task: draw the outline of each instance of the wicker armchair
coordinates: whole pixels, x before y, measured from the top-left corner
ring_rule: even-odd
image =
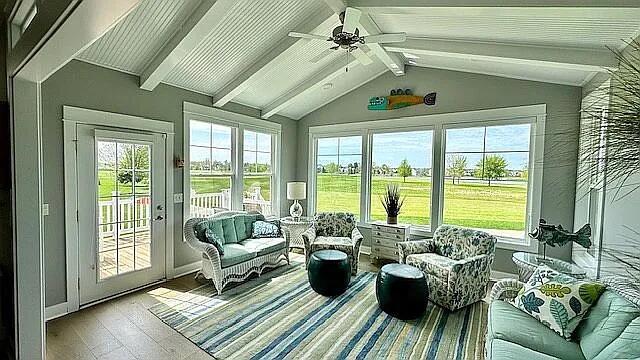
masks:
[[[188,220],[184,226],[184,237],[189,246],[202,254],[202,269],[196,274],[196,278],[199,274],[212,281],[219,295],[221,294],[224,287],[231,282],[241,282],[247,279],[251,274],[256,273],[260,275],[265,268],[274,267],[279,266],[283,260],[289,265],[288,240],[290,236],[285,236],[284,239],[273,239],[276,240],[282,240],[283,244],[275,249],[263,254],[257,252],[255,256],[244,261],[225,267],[222,260],[223,258],[214,245],[199,240],[196,235],[195,226],[202,221],[233,216],[239,214],[246,214],[246,212],[234,211],[225,211],[216,214],[208,218],[193,218]],[[247,239],[236,244],[231,245],[235,247],[246,246],[251,247],[246,242],[254,239]]]
[[[360,247],[363,237],[356,225],[355,215],[348,213],[320,213],[315,215],[312,226],[301,235],[303,239],[305,250],[306,266],[308,264],[311,253],[315,251],[327,249],[339,250],[347,254],[351,265],[351,271],[352,275],[357,275]]]
[[[399,262],[414,266],[420,269],[425,273],[429,286],[430,299],[436,303],[452,311],[456,310],[478,301],[485,297],[490,275],[490,268],[494,258],[496,238],[484,232],[450,225],[442,225],[436,230],[432,239],[402,242],[397,243],[399,254]]]

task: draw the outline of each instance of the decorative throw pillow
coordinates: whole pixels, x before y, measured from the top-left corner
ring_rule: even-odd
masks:
[[[205,237],[208,243],[214,245],[221,256],[224,255],[223,240],[214,231],[210,229],[206,229],[205,233]]]
[[[605,288],[602,284],[586,280],[578,280],[567,275],[561,274],[545,266],[541,266],[536,272],[514,300],[513,305],[530,315],[566,339],[570,339],[572,334],[588,310],[597,300]]]
[[[269,238],[280,237],[280,229],[276,221],[257,221],[253,223],[252,236],[254,238]]]

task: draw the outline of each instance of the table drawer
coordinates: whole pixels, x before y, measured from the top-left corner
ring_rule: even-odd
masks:
[[[395,239],[391,239],[380,237],[374,237],[373,240],[373,245],[376,246],[388,247],[389,248],[396,249],[398,245],[396,245],[398,241]]]
[[[404,233],[405,235],[407,229],[403,227],[399,227],[387,226],[377,224],[373,224],[372,229],[372,231],[377,232],[387,233],[394,234],[399,234],[404,236]]]
[[[376,257],[382,258],[386,258],[397,261],[398,259],[398,251],[396,247],[396,249],[378,246],[374,246],[372,249],[372,255]]]
[[[373,230],[372,234],[373,238],[383,238],[398,241],[404,241],[405,239],[405,234],[403,233],[393,233],[374,230]]]

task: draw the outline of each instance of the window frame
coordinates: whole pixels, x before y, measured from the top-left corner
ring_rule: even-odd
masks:
[[[506,108],[404,117],[393,119],[309,127],[308,181],[309,185],[308,212],[310,216],[316,213],[317,183],[316,179],[317,157],[317,139],[358,135],[362,136],[362,163],[359,226],[371,227],[371,175],[373,134],[396,132],[423,131],[432,131],[431,210],[431,226],[412,225],[411,235],[430,237],[438,226],[442,224],[444,205],[444,185],[446,138],[446,129],[488,126],[531,124],[529,150],[529,169],[525,225],[525,232],[536,226],[540,215],[542,195],[542,183],[544,152],[544,133],[546,117],[546,104],[539,104]],[[498,237],[498,247],[511,250],[536,252],[539,244],[525,235],[525,239],[516,239],[504,237]]]
[[[280,217],[280,196],[282,192],[281,169],[281,136],[282,132],[281,125],[277,123],[202,105],[184,102],[183,117],[183,152],[184,165],[183,170],[183,216],[185,223],[190,217],[190,196],[191,192],[190,175],[190,123],[193,120],[222,126],[231,127],[231,199],[231,210],[238,211],[243,211],[244,171],[244,134],[245,130],[271,135],[271,196],[272,216]]]

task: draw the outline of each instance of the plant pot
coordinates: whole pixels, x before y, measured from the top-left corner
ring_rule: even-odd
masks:
[[[397,224],[397,216],[387,216],[387,224]]]

